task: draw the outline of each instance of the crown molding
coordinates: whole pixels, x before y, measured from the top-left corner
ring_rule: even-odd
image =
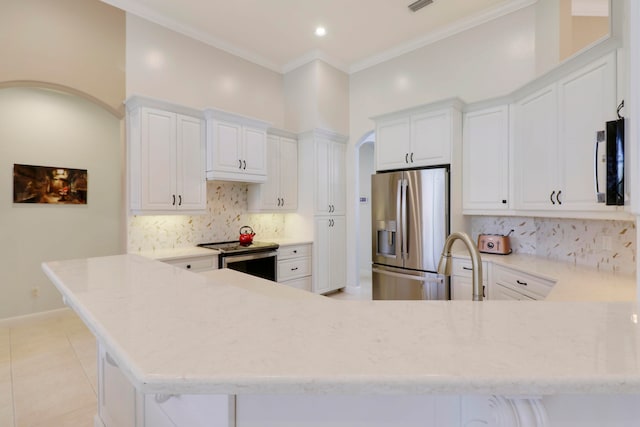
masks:
[[[455,35],[477,26],[535,4],[539,0],[510,0],[494,8],[482,12],[456,22],[441,29],[429,33],[419,38],[395,47],[380,54],[375,55],[351,65],[347,74],[353,74],[421,48]]]
[[[321,50],[315,49],[289,62],[282,67],[281,72],[285,74],[311,62],[316,60],[320,60],[349,75],[349,66],[338,60],[330,56]]]
[[[242,49],[230,43],[202,32],[156,12],[134,0],[100,0],[103,2],[144,19],[191,38],[263,67],[282,74],[281,68],[264,57],[246,49]]]
[[[347,74],[353,74],[434,43],[495,19],[535,4],[539,0],[508,0],[496,7],[472,16],[386,51],[349,65],[332,57],[320,50],[313,50],[281,66],[252,51],[240,48],[230,43],[180,23],[164,15],[158,13],[134,0],[100,0],[103,2],[154,23],[189,37],[278,73],[284,74],[316,60],[320,60]]]

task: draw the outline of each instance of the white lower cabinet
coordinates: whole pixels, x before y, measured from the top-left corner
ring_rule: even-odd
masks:
[[[451,282],[450,300],[472,300],[472,275],[473,271],[471,261],[467,258],[453,258]],[[488,276],[488,271],[489,267],[487,262],[482,262],[483,278],[483,298],[488,299],[488,295],[487,288],[489,283]]]
[[[98,355],[99,383],[98,409],[100,418],[106,427],[137,427],[136,420],[136,390],[123,373],[114,359],[101,347],[99,347]]]
[[[490,299],[515,300],[543,300],[554,286],[555,282],[550,280],[509,268],[494,264],[492,268],[492,282],[490,288]]]
[[[345,216],[335,216],[333,217],[317,217],[315,220],[315,232],[313,264],[313,293],[325,294],[346,287],[346,220]]]
[[[312,244],[300,244],[298,245],[291,245],[281,246],[278,250],[278,269],[277,274],[278,282],[289,286],[308,291],[312,290]]]
[[[208,256],[195,256],[180,258],[163,260],[163,262],[191,271],[196,272],[200,272],[214,270],[218,268],[218,255],[210,255]]]

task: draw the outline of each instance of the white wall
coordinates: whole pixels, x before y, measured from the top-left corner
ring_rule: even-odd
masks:
[[[28,88],[0,88],[0,216],[4,225],[0,228],[0,319],[63,307],[60,294],[42,272],[40,264],[45,261],[108,255],[124,252],[122,208],[122,148],[120,121],[104,109],[82,98],[49,90]],[[12,172],[14,163],[45,166],[64,167],[88,170],[88,205],[71,205],[13,204],[13,185]],[[33,287],[39,288],[40,297],[32,297]]]
[[[347,136],[349,129],[349,76],[343,72],[320,60],[316,60],[287,73],[284,77],[285,109],[285,128],[297,132],[303,132],[318,128],[327,129]]]
[[[284,126],[284,101],[282,85],[283,81],[282,75],[130,14],[127,14],[126,31],[127,50],[126,59],[126,96],[137,94],[162,99],[195,108],[211,107],[264,120],[279,128]]]
[[[455,96],[469,102],[505,95],[536,76],[535,48],[536,11],[534,5],[394,59],[351,75],[350,80],[350,144],[347,161],[348,166],[355,164],[356,149],[354,144],[375,127],[370,117]],[[347,167],[348,230],[355,230],[355,206],[357,199],[352,168]],[[347,263],[349,269],[347,282],[350,286],[356,283],[356,245],[354,233],[349,233],[347,252],[350,257]]]

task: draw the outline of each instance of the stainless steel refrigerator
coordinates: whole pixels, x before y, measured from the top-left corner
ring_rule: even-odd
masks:
[[[449,229],[449,170],[445,167],[380,173],[372,175],[371,205],[372,209],[372,291],[374,300],[384,300],[449,299],[449,287],[447,278],[436,273],[438,263]]]

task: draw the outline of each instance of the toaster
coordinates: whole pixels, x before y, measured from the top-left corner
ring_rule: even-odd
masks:
[[[485,253],[506,255],[512,252],[510,245],[510,240],[509,235],[485,234],[480,234],[478,237],[478,247],[479,251]]]

